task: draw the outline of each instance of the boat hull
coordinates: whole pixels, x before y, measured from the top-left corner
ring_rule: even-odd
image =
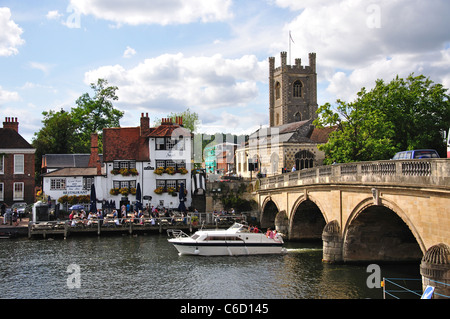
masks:
[[[239,243],[190,243],[173,240],[171,242],[178,251],[180,255],[188,255],[211,256],[234,256],[251,255],[274,254],[282,254],[286,252],[282,243],[278,244],[273,244],[249,243],[245,244]]]

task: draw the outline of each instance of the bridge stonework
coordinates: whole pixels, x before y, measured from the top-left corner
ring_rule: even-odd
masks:
[[[412,261],[419,260],[437,245],[448,247],[450,243],[450,159],[425,159],[423,160],[366,162],[343,164],[319,167],[268,177],[261,179],[256,195],[259,206],[261,227],[275,227],[290,240],[309,240],[318,239],[323,241],[323,262],[369,262]],[[445,278],[450,278],[448,261],[441,270],[447,274]]]

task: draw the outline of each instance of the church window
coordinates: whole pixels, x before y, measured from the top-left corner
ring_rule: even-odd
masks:
[[[281,95],[280,93],[281,89],[281,86],[279,82],[276,82],[275,87],[275,99],[280,99]]]
[[[302,97],[302,89],[303,85],[301,81],[299,80],[298,80],[294,82],[293,87],[293,96],[296,97]]]
[[[295,121],[297,122],[302,120],[302,117],[300,112],[296,112],[294,115],[294,121]]]
[[[312,168],[314,165],[314,161],[315,155],[311,152],[306,150],[302,150],[295,154],[295,158],[296,168],[301,170],[302,169]]]

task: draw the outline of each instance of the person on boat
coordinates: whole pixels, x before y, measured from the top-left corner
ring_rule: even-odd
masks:
[[[282,239],[282,238],[281,234],[276,231],[278,230],[274,230],[274,240],[277,241],[281,241]]]
[[[266,233],[266,237],[268,238],[272,238],[272,233],[273,235],[271,228],[268,228],[267,232]]]

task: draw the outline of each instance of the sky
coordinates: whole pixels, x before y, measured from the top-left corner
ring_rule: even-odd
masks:
[[[288,63],[294,64],[294,58],[301,58],[303,66],[308,64],[308,53],[315,52],[317,56],[318,104],[333,103],[338,99],[351,102],[362,87],[371,89],[378,78],[388,82],[397,76],[406,77],[411,73],[425,75],[435,82],[450,88],[450,0],[167,0],[14,0],[0,0],[0,121],[7,117],[18,117],[19,133],[29,142],[42,127],[43,111],[70,111],[78,97],[85,93],[94,94],[89,85],[101,77],[119,88],[114,106],[125,113],[119,124],[123,127],[139,126],[141,113],[148,113],[151,121],[188,109],[199,114],[198,132],[212,134],[216,133],[249,134],[269,123],[268,57],[275,57],[275,66],[280,65],[280,51],[288,51]]]

